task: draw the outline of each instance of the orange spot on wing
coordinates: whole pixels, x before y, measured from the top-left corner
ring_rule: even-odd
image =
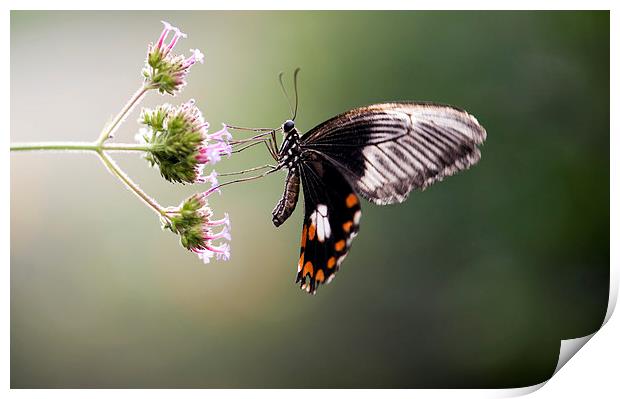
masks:
[[[308,230],[308,235],[310,240],[313,240],[315,236],[316,229],[314,225],[315,224],[311,224]]]
[[[342,251],[345,247],[345,240],[341,240],[335,243],[335,250],[338,251]]]
[[[325,277],[324,276],[324,272],[322,270],[318,270],[316,273],[315,280],[322,283],[323,282]]]
[[[314,271],[314,270],[311,262],[309,260],[307,263],[306,261],[304,268],[303,267],[302,277],[305,277],[308,273],[312,278]]]
[[[346,199],[346,206],[349,208],[351,208],[358,204],[358,199],[356,195],[352,193],[348,195]]]
[[[301,244],[301,248],[305,248],[306,243],[306,239],[307,229],[306,225],[304,225],[302,231]]]
[[[349,233],[353,223],[352,221],[348,221],[344,223],[343,223],[342,227],[345,232],[348,233]]]
[[[327,265],[328,269],[332,269],[335,265],[336,264],[336,260],[335,257],[330,257],[327,263]]]

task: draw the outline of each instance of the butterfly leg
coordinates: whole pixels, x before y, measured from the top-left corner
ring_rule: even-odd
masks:
[[[269,141],[268,139],[264,139],[262,140],[256,141],[250,144],[248,144],[242,147],[237,148],[233,150],[232,149],[232,153],[239,153],[249,148],[267,141]]]
[[[220,189],[221,187],[236,183],[244,182],[259,179],[264,177],[268,175],[281,169],[281,166],[269,166],[273,169],[271,169],[259,175],[252,176],[244,178],[237,179],[223,183],[219,184],[218,185],[211,188],[210,191],[215,191]]]
[[[279,159],[279,155],[278,157],[279,152],[278,148],[277,139],[275,132],[275,130],[271,131],[273,132],[270,132],[271,137],[267,140],[266,145],[270,154],[274,160],[278,161]]]
[[[273,142],[273,147],[276,151],[276,155],[278,152],[278,148],[279,148],[277,140],[277,136],[274,129],[274,131],[271,132],[271,139]]]
[[[260,143],[264,141],[270,154],[274,160],[278,161],[278,146],[276,132],[279,129],[257,128],[251,128],[229,125],[226,126],[231,129],[259,132],[261,133],[247,139],[235,140],[229,141],[233,146],[245,143],[252,143],[241,148],[235,149],[233,152],[237,153]],[[265,136],[271,136],[266,139]]]
[[[268,168],[272,169],[272,170],[277,168],[276,166],[268,164],[260,166],[259,166],[243,170],[237,172],[221,173],[217,175],[220,176],[228,176],[244,174],[250,172]]]
[[[265,136],[267,136],[271,134],[271,132],[264,132],[253,136],[249,138],[236,140],[230,140],[228,144],[235,145],[241,144],[245,143],[254,142],[265,139]]]
[[[274,129],[270,128],[253,128],[236,126],[230,125],[226,125],[227,127],[231,129],[249,131],[257,132],[270,131]]]
[[[265,144],[269,153],[273,159],[277,161],[277,155],[274,151],[272,142],[270,141],[272,140],[265,140]]]

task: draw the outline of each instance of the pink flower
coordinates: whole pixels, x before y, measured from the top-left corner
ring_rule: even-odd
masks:
[[[167,220],[163,226],[180,235],[181,245],[198,256],[205,263],[209,263],[214,256],[217,260],[228,260],[230,256],[230,246],[228,242],[231,241],[230,228],[230,222],[228,214],[218,220],[213,219],[213,211],[209,208],[207,198],[214,190],[210,190],[205,192],[194,194],[177,207],[167,209]]]
[[[198,162],[204,164],[209,163],[214,164],[220,161],[222,156],[226,155],[230,156],[232,150],[230,145],[226,142],[216,142],[218,143],[207,144],[200,148],[198,155],[196,157]]]
[[[164,28],[158,40],[156,45],[156,49],[160,50],[164,56],[170,52],[174,47],[178,41],[181,37],[185,38],[188,36],[177,28],[165,21],[160,21],[164,24]],[[168,45],[163,45],[166,38],[171,31],[174,32],[173,37]]]
[[[205,176],[205,181],[209,181],[211,184],[211,186],[212,188],[218,186],[217,173],[214,169],[209,175]]]
[[[223,155],[230,156],[232,152],[232,148],[229,142],[232,138],[232,136],[228,131],[226,126],[224,125],[223,129],[212,134],[207,134],[205,129],[204,138],[199,149],[197,151],[196,160],[199,165],[211,164],[212,165],[220,161]],[[203,182],[208,180],[203,179]]]
[[[185,63],[189,66],[193,65],[194,63],[198,62],[202,64],[204,63],[204,54],[198,49],[190,49],[190,53],[191,51],[192,53],[191,57],[186,60]]]
[[[145,79],[145,85],[147,88],[156,89],[162,94],[167,93],[173,95],[180,91],[187,83],[187,76],[192,65],[197,62],[204,63],[204,55],[200,50],[196,49],[190,50],[192,54],[187,58],[182,55],[174,55],[172,51],[179,40],[188,36],[178,28],[173,26],[166,21],[162,21],[164,27],[158,39],[155,44],[151,43],[148,47],[146,63],[142,73]],[[172,32],[170,40],[166,42]]]
[[[214,133],[209,135],[209,139],[214,140],[219,140],[228,141],[232,139],[232,136],[228,130],[228,128],[226,124],[222,124],[222,129]]]
[[[200,259],[205,263],[209,263],[211,258],[215,255],[216,259],[221,260],[228,260],[230,257],[230,245],[225,241],[231,241],[230,228],[230,221],[227,214],[221,220],[211,220],[212,212],[208,205],[207,198],[210,193],[205,192],[197,195],[201,205],[198,212],[202,220],[201,226],[202,240],[201,244],[190,248],[191,251],[197,254]],[[214,228],[220,231],[214,232]],[[219,241],[219,245],[213,243]]]
[[[232,148],[229,141],[233,138],[225,126],[220,130],[212,134],[208,133],[208,125],[193,99],[177,107],[165,104],[155,109],[144,109],[141,116],[141,122],[149,128],[141,132],[142,140],[152,145],[153,148],[147,156],[147,160],[153,165],[157,165],[163,177],[171,182],[192,183],[204,183],[215,178],[216,174],[205,176],[204,171],[206,165],[213,165],[221,160],[222,156],[231,156]]]

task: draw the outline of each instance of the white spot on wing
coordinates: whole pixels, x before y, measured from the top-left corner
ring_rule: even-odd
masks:
[[[328,211],[327,206],[323,204],[318,204],[316,211],[312,213],[311,218],[314,224],[316,221],[317,237],[320,242],[324,242],[327,237],[328,239],[331,235],[331,228],[328,217]]]
[[[324,242],[325,238],[324,223],[324,218],[319,214],[317,218],[317,237],[319,241],[320,242]]]
[[[325,237],[328,238],[331,236],[331,227],[329,221],[330,220],[326,217],[325,216],[324,221]]]

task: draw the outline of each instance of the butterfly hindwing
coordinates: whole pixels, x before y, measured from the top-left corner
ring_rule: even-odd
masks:
[[[358,234],[361,215],[359,199],[347,181],[333,166],[326,162],[321,162],[315,161],[305,162],[301,165],[300,172],[304,196],[304,221],[302,229],[300,257],[298,264],[297,281],[301,288],[312,294],[316,292],[318,285],[331,282],[351,247],[352,239]]]
[[[450,106],[430,103],[385,103],[354,109],[337,116],[314,128],[302,137],[302,149],[319,154],[333,164],[344,175],[358,193],[370,201],[379,204],[390,204],[404,201],[412,189],[424,189],[433,183],[468,168],[480,159],[479,147],[486,138],[486,131],[473,116],[462,110]]]

